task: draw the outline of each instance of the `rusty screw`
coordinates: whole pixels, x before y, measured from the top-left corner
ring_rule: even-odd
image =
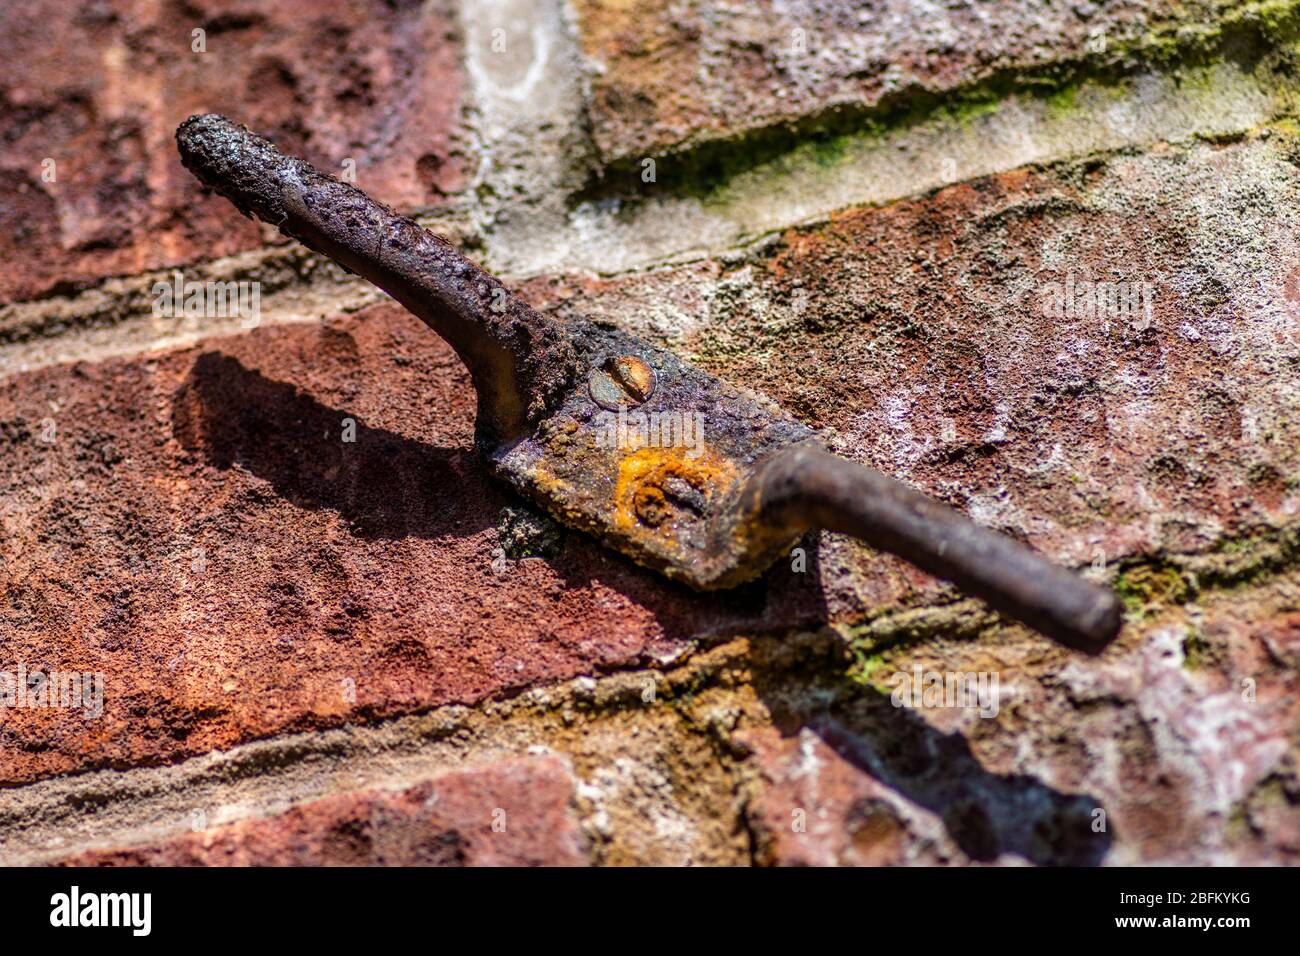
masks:
[[[649,399],[655,390],[656,382],[654,373],[647,363],[634,355],[623,355],[609,358],[591,370],[588,381],[588,391],[593,401],[607,410],[617,410],[621,407],[632,408],[640,405]]]

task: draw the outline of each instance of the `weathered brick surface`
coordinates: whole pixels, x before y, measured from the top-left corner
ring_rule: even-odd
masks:
[[[472,448],[473,390],[458,358],[422,324],[392,304],[317,326],[280,326],[156,357],[48,369],[0,382],[4,562],[0,566],[0,666],[105,674],[105,714],[87,722],[78,710],[7,710],[0,721],[0,779],[9,784],[93,766],[165,761],[268,735],[465,703],[590,672],[674,655],[705,634],[814,621],[821,613],[815,582],[777,568],[771,582],[724,595],[696,595],[632,565],[583,536],[570,533],[553,559],[507,559],[502,551],[503,506],[515,502],[489,481]],[[355,442],[343,441],[346,418],[356,422]]]
[[[576,4],[582,49],[594,63],[591,110],[595,141],[605,160],[654,155],[680,145],[740,135],[757,128],[796,121],[842,107],[867,110],[973,86],[1004,74],[1082,59],[1090,51],[1134,45],[1151,32],[1169,28],[1175,21],[1203,28],[1237,4],[1216,0],[1176,3],[1165,0],[1110,0],[1081,4],[1025,0],[920,5],[902,0],[877,3],[819,0],[790,3],[653,0],[637,3],[579,0]]]
[[[408,208],[432,205],[464,183],[465,159],[456,142],[462,87],[449,10],[438,4],[263,4],[239,0],[152,4],[127,0],[53,0],[38,5],[6,4],[0,10],[0,200],[0,301],[34,297],[55,288],[77,287],[103,277],[227,255],[259,244],[262,234],[255,224],[230,215],[226,201],[205,195],[177,158],[173,137],[178,122],[195,112],[221,111],[276,140],[280,146],[337,173],[353,158],[357,182],[380,199]],[[192,30],[206,30],[206,53],[192,52]],[[54,182],[43,178],[46,159],[54,161]]]
[[[1130,608],[1124,635],[1099,659],[1083,658],[993,618],[916,569],[838,536],[811,537],[806,574],[781,561],[761,582],[727,594],[691,595],[574,534],[539,535],[473,454],[471,385],[453,353],[391,303],[353,314],[341,298],[323,324],[273,325],[185,348],[37,369],[0,380],[0,679],[18,667],[104,675],[103,716],[57,707],[0,709],[0,850],[8,859],[123,864],[738,862],[794,865],[1299,862],[1300,586],[1300,138],[1283,97],[1231,127],[1198,127],[1207,104],[1243,102],[1239,80],[1257,66],[1285,77],[1297,26],[1292,0],[1251,3],[731,4],[575,3],[577,40],[593,67],[587,103],[557,13],[512,23],[507,51],[487,51],[502,6],[368,3],[341,9],[250,2],[50,4],[0,16],[0,303],[252,248],[270,236],[198,190],[176,161],[171,131],[190,111],[223,109],[329,170],[355,157],[359,184],[390,204],[423,207],[463,189],[473,169],[458,147],[462,114],[484,150],[479,217],[486,253],[535,240],[573,271],[577,247],[629,241],[651,206],[669,220],[719,181],[745,181],[766,216],[726,236],[781,235],[672,266],[602,277],[561,269],[523,284],[527,297],[558,314],[588,312],[660,341],[820,428],[841,454],[878,466],[1062,561],[1113,581]],[[971,180],[881,206],[851,208],[811,225],[792,197],[838,148],[833,134],[950,110],[952,124],[1012,88],[1043,93],[1030,112],[1102,117],[1170,106],[1194,82],[1198,103],[1109,151]],[[681,149],[676,205],[582,202],[591,169]],[[15,330],[54,337],[52,354],[90,355],[59,324],[121,321],[139,294],[106,290],[12,309]],[[893,705],[896,673],[998,675],[997,711]],[[276,280],[272,319],[304,317],[294,264],[225,263]],[[808,169],[734,178],[735,171],[798,142],[815,154]],[[247,819],[179,838],[194,802]],[[530,127],[504,107],[524,81],[548,87]],[[1083,62],[1091,113],[1071,113],[1070,65]],[[482,41],[462,84],[455,19]],[[999,130],[1015,130],[1029,94],[998,101]],[[684,229],[676,251],[732,242]],[[539,746],[568,758],[497,762]],[[207,30],[208,54],[189,52],[193,28]],[[308,279],[317,303],[334,287]]]
[[[758,388],[811,424],[836,431],[840,452],[894,474],[1071,564],[1213,550],[1229,539],[1292,523],[1300,512],[1300,245],[1295,139],[1279,134],[1226,147],[1193,146],[1042,171],[1020,171],[947,188],[923,199],[842,213],[825,225],[789,231],[773,249],[729,264],[709,263],[610,280],[577,276],[536,282],[533,293],[573,310],[592,310],[656,335],[732,381]],[[834,555],[826,580],[852,586],[838,596],[828,584],[832,605],[894,602],[920,580],[899,566]],[[1149,294],[1151,309],[1099,315],[1084,283],[1096,280]],[[1075,314],[1051,315],[1044,304],[1054,288],[1076,287]],[[861,560],[872,576],[855,577],[850,568]]]
[[[770,783],[746,810],[757,837],[757,861],[770,865],[833,866],[873,866],[905,864],[915,845],[892,802],[896,797],[893,791],[856,767],[828,745],[810,728],[795,737],[780,739],[770,732],[752,735],[749,742],[758,749],[760,763]]]
[[[141,847],[91,851],[68,858],[63,865],[88,866],[583,866],[587,860],[572,803],[576,784],[564,763],[555,758],[498,762],[485,767],[448,772],[401,791],[364,791],[317,800],[272,817],[250,819]]]
[[[457,361],[428,331],[392,306],[318,327],[271,328],[162,357],[41,371],[6,382],[0,392],[6,454],[6,649],[12,662],[106,673],[108,705],[99,722],[61,711],[21,711],[5,722],[4,780],[17,782],[97,764],[164,761],[268,734],[421,710],[676,652],[700,635],[863,616],[935,596],[936,583],[904,563],[834,538],[803,576],[780,563],[763,584],[728,595],[691,596],[572,534],[556,559],[494,563],[505,496],[488,482],[471,450],[472,395]],[[824,227],[790,233],[773,252],[735,267],[708,264],[607,283],[561,277],[529,288],[535,298],[645,323],[635,304],[652,296],[675,344],[732,380],[759,387],[813,424],[838,430],[843,451],[902,477],[1076,565],[1208,550],[1292,521],[1297,509],[1296,334],[1289,294],[1296,204],[1288,139],[1272,138],[1223,149],[1200,147],[1056,173],[1018,173],[952,188],[921,201],[847,213]],[[1070,274],[1153,286],[1153,318],[1045,317],[1041,290]],[[1198,205],[1208,188],[1222,198],[1211,225]],[[356,443],[341,441],[346,417],[359,423]]]
[[[878,865],[961,863],[1115,864],[1200,862],[1293,864],[1300,860],[1300,786],[1294,730],[1300,720],[1300,682],[1293,664],[1295,608],[1300,607],[1300,576],[1295,573],[1230,593],[1207,594],[1188,606],[1132,619],[1119,648],[1098,661],[1050,650],[1010,633],[959,642],[942,633],[885,650],[856,671],[869,690],[859,695],[803,694],[768,691],[777,725],[741,731],[761,779],[746,808],[758,862],[781,865]],[[996,675],[996,693],[954,708],[951,700],[892,698],[919,671],[921,675]]]

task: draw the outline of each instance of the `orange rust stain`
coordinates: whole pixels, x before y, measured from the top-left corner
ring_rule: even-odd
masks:
[[[734,465],[707,448],[692,458],[684,448],[644,447],[626,456],[620,463],[615,490],[615,521],[620,528],[632,528],[638,525],[650,525],[666,537],[671,537],[671,512],[663,486],[669,480],[675,478],[687,483],[707,500],[711,499],[721,490],[730,487],[738,477]]]

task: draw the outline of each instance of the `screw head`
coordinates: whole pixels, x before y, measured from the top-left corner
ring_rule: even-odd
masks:
[[[631,408],[641,405],[650,398],[656,388],[656,380],[653,370],[641,359],[632,355],[611,356],[590,371],[588,382],[589,395],[595,403],[607,410],[617,410],[621,407]]]

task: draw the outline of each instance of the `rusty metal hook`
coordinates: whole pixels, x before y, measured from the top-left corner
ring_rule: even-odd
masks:
[[[696,589],[728,588],[759,575],[809,530],[822,528],[854,535],[956,585],[1066,646],[1097,654],[1120,631],[1122,607],[1114,595],[874,469],[836,457],[819,445],[814,432],[767,402],[705,374],[668,352],[611,327],[579,318],[563,321],[540,314],[441,238],[299,159],[285,156],[267,141],[218,114],[190,117],[176,131],[181,160],[200,180],[235,204],[385,290],[451,344],[471,372],[478,395],[477,444],[492,473],[569,525],[590,533],[620,552]]]

